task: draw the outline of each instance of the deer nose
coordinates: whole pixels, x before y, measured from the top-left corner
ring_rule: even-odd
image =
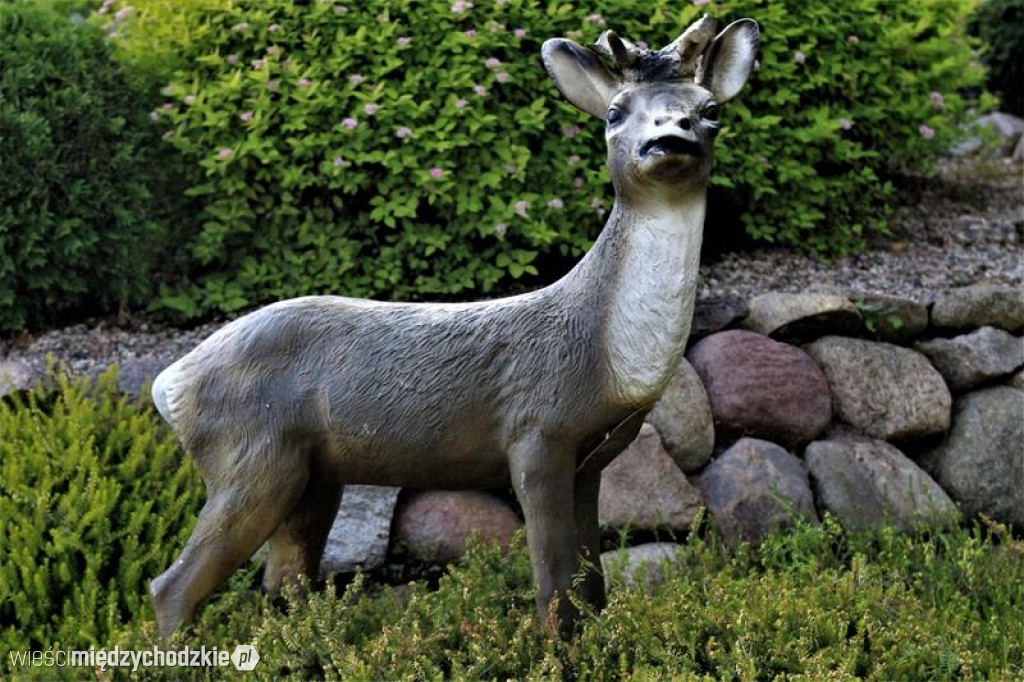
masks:
[[[691,129],[691,121],[686,115],[679,113],[667,113],[656,116],[654,120],[655,125],[659,127],[670,123],[674,123],[683,130],[687,131]]]

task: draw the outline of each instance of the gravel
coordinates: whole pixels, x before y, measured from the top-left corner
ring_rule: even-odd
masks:
[[[1021,248],[1024,243],[1024,216],[1022,212],[1022,165],[998,159],[990,162],[950,161],[933,177],[912,179],[901,189],[903,201],[890,222],[890,235],[873,239],[867,250],[824,263],[790,249],[768,248],[724,254],[701,267],[702,283],[698,297],[733,294],[748,298],[767,291],[839,293],[875,293],[906,297],[926,303],[940,290],[987,280],[1020,287],[1024,273]],[[136,373],[150,374],[189,351],[225,323],[225,319],[189,329],[173,328],[143,319],[120,326],[106,319],[44,332],[37,336],[23,335],[0,342],[0,359],[19,361],[45,370],[48,356],[65,363],[72,374],[95,374],[112,363],[137,367]]]

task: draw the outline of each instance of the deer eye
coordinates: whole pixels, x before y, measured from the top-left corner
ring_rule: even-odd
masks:
[[[705,107],[702,113],[702,117],[707,120],[712,121],[718,121],[718,106],[713,103]]]
[[[607,111],[606,119],[608,124],[614,124],[622,119],[623,115],[621,110],[613,107]]]

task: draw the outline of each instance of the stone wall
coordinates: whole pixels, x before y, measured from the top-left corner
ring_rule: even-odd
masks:
[[[603,474],[600,517],[606,529],[687,531],[701,505],[706,506],[729,546],[743,540],[757,544],[766,534],[786,527],[797,516],[816,521],[827,512],[852,529],[889,524],[909,531],[919,526],[949,523],[980,514],[1024,529],[1024,296],[1016,289],[990,283],[947,291],[928,304],[892,297],[767,293],[746,302],[735,298],[699,301],[685,361],[634,443]],[[390,543],[400,542],[412,558],[429,561],[454,559],[472,529],[505,542],[520,522],[507,501],[479,493],[422,492],[398,502]],[[377,525],[374,536],[379,548],[347,563],[372,569],[389,542]],[[671,555],[663,544],[632,547],[622,561]],[[341,537],[357,538],[355,527],[337,528]],[[394,490],[382,489],[377,494],[394,502]]]

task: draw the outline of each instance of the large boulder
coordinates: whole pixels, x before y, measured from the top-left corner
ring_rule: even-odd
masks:
[[[358,569],[371,570],[383,564],[387,555],[392,518],[400,488],[392,487],[357,485],[344,486],[342,502],[329,534],[320,566],[321,574],[328,576],[338,573],[352,573]]]
[[[743,328],[786,342],[801,343],[829,334],[856,334],[862,329],[863,323],[857,308],[846,298],[828,294],[771,292],[754,297],[749,303],[750,312],[741,324]]]
[[[944,443],[921,457],[921,464],[965,510],[972,514],[985,514],[995,519],[1024,528],[1024,417],[1024,392],[1003,385],[970,393],[958,398],[955,404],[952,428]]]
[[[17,360],[0,360],[0,398],[13,393],[32,390],[44,378],[42,373],[38,372],[31,364]]]
[[[611,588],[619,584],[631,589],[639,588],[645,591],[649,591],[664,581],[668,572],[679,566],[679,545],[668,543],[649,543],[602,553],[601,558],[602,572],[605,576],[606,588]]]
[[[807,474],[796,457],[774,443],[744,437],[715,460],[695,481],[728,547],[735,547],[742,539],[756,545],[771,532],[789,526],[796,517],[818,521]]]
[[[861,529],[888,524],[909,531],[919,526],[931,526],[955,520],[958,514],[955,504],[931,477],[895,447],[883,441],[866,438],[840,438],[813,442],[805,450],[804,457],[817,498],[819,510],[831,512],[848,528]]]
[[[476,491],[425,491],[412,494],[399,508],[395,515],[394,530],[397,539],[403,543],[410,556],[415,560],[431,563],[447,563],[461,558],[465,554],[467,539],[476,532],[484,543],[496,541],[503,547],[508,548],[514,533],[522,526],[521,520],[505,502],[491,495]]]
[[[929,319],[927,307],[914,300],[877,294],[858,293],[850,295],[850,299],[860,310],[870,335],[878,340],[901,345],[906,345],[921,337],[927,329]]]
[[[839,419],[866,434],[883,440],[904,442],[944,433],[949,427],[952,396],[942,377],[924,356],[912,350],[885,343],[843,337],[829,336],[805,346],[805,350],[818,362],[826,377],[833,397],[835,412]]]
[[[1014,332],[1024,327],[1024,295],[1019,288],[995,283],[980,283],[973,285],[949,290],[938,296],[931,309],[931,324],[937,328],[961,331],[965,331],[984,326],[991,326]]]
[[[687,361],[683,360],[665,392],[646,419],[656,428],[669,455],[684,472],[689,473],[699,470],[709,462],[714,446],[714,436],[713,417],[707,393],[697,373]]]
[[[625,527],[649,530],[664,528],[680,531],[688,531],[701,503],[699,492],[691,484],[663,447],[657,431],[649,424],[644,424],[635,441],[602,472],[599,506],[599,519],[602,526]]]
[[[708,336],[692,348],[687,356],[706,388],[712,409],[717,446],[722,447],[744,436],[761,438],[797,447],[814,439],[826,428],[832,416],[831,399],[825,377],[808,355],[798,348],[775,341],[765,336],[744,330],[733,330]]]
[[[174,362],[173,358],[147,356],[143,357],[125,359],[118,367],[118,390],[134,399],[139,399],[144,394],[143,388],[155,379],[157,375]],[[94,380],[110,369],[110,365],[94,367],[89,373],[90,378]],[[145,399],[150,399],[147,393]]]
[[[698,298],[695,304],[689,339],[691,343],[704,337],[732,326],[744,318],[749,312],[749,308],[745,299],[735,294],[704,298]]]
[[[915,348],[927,356],[954,392],[961,392],[1010,374],[1024,364],[1024,338],[1014,336],[1003,330],[992,327],[983,327],[972,332],[951,339],[939,338],[916,343]]]

